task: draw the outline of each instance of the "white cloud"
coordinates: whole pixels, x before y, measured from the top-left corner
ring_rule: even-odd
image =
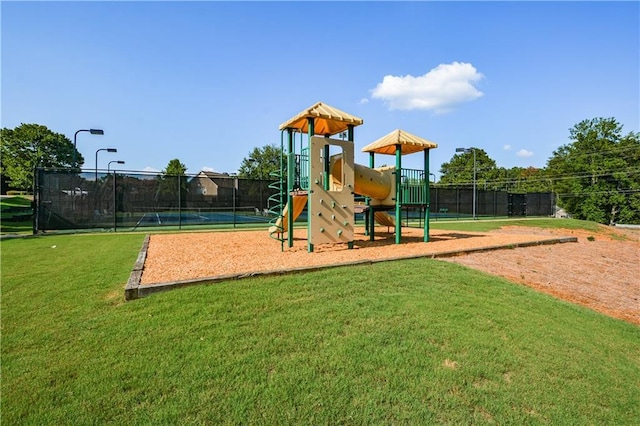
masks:
[[[511,150],[512,146],[511,148],[511,145],[507,144],[503,146],[503,149],[509,151],[507,150]]]
[[[534,155],[534,153],[525,149],[520,149],[516,154],[516,156],[521,157],[530,157]]]
[[[146,166],[143,170],[145,172],[152,172],[157,173],[161,172],[161,171],[150,166]]]
[[[371,90],[372,98],[380,99],[388,103],[390,110],[432,110],[438,113],[444,113],[449,111],[458,104],[475,100],[484,94],[472,85],[484,78],[483,74],[479,73],[474,66],[468,63],[454,62],[450,64],[441,64],[423,75],[416,77],[411,75],[401,76],[386,75],[381,83]]]
[[[367,98],[362,98],[359,103],[361,104],[365,104],[369,102],[369,99]]]
[[[210,167],[209,167],[206,166],[201,168],[201,171],[208,172],[216,172],[216,170]]]

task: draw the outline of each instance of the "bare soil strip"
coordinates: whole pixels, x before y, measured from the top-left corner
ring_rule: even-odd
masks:
[[[445,260],[458,263],[496,275],[504,277],[514,282],[522,284],[566,301],[579,304],[604,314],[636,324],[640,326],[640,231],[611,229],[604,227],[597,233],[564,229],[560,230],[546,230],[533,228],[507,227],[495,232],[507,233],[522,232],[550,235],[570,235],[578,238],[577,243],[530,247],[513,250],[505,250],[488,253],[476,253]]]

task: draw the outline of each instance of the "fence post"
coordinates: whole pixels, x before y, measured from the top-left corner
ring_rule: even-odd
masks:
[[[116,214],[117,209],[116,190],[116,173],[114,170],[113,179],[113,218],[114,232],[116,232],[117,228],[117,212]]]
[[[40,196],[39,191],[40,171],[41,170],[34,166],[34,177],[33,196],[33,200],[31,204],[33,213],[32,230],[32,234],[35,235],[38,233],[39,218],[40,212],[39,206]]]
[[[438,218],[440,213],[439,212],[439,199],[438,192],[438,188],[436,185],[435,190],[435,208],[434,212],[436,212],[436,221]]]
[[[238,183],[238,179],[236,176],[234,179],[232,191],[232,204],[233,222],[233,226],[235,229],[236,225],[236,188]]]
[[[181,177],[179,174],[177,178],[178,188],[177,186],[178,194],[178,212],[179,218],[178,216],[179,226],[179,230],[181,230]]]

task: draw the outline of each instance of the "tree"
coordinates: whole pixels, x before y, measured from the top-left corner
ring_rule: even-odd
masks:
[[[261,147],[255,147],[246,158],[244,158],[238,172],[238,176],[242,178],[255,179],[259,179],[263,180],[268,179],[275,172],[279,172],[280,168],[281,160],[283,157],[281,148],[273,144],[272,144]]]
[[[160,202],[160,197],[165,198],[165,202],[169,204],[167,207],[172,207],[177,199],[180,199],[180,206],[184,207],[186,204],[187,187],[186,166],[177,159],[171,159],[166,167],[158,178],[159,182],[158,189],[155,198],[156,203]]]
[[[43,125],[24,123],[14,129],[3,128],[0,132],[1,173],[9,178],[10,185],[18,189],[29,190],[33,188],[34,171],[35,167],[50,168],[68,168],[73,166],[73,155],[74,147],[72,141],[62,134],[53,132]],[[80,154],[76,153],[78,166],[85,162]]]
[[[184,176],[187,169],[185,165],[181,163],[179,159],[171,159],[165,169],[161,172],[165,175],[174,176]]]
[[[524,168],[520,167],[515,167],[508,169],[500,167],[492,172],[486,189],[500,190],[519,193],[544,192],[551,192],[551,181],[547,174],[546,169],[531,167]]]
[[[483,188],[491,180],[492,174],[496,169],[496,165],[495,160],[491,159],[483,149],[476,148],[472,148],[464,152],[455,154],[450,162],[446,162],[442,164],[440,169],[441,177],[438,184],[452,184],[462,186],[472,186],[474,181],[474,149],[475,151],[475,164],[476,184],[478,188]]]
[[[533,167],[514,167],[509,169],[502,167],[497,167],[495,161],[488,156],[483,149],[472,148],[462,153],[455,154],[450,162],[441,164],[440,172],[443,174],[438,184],[469,187],[473,185],[473,149],[476,149],[476,185],[478,189],[515,192],[551,192],[551,180],[546,170]]]
[[[631,133],[622,137],[622,126],[613,118],[596,118],[580,122],[570,129],[570,138],[572,142],[557,149],[549,160],[547,166],[550,175],[554,181],[554,190],[558,193],[559,204],[576,218],[611,224],[621,221],[628,223],[640,223],[640,133]]]

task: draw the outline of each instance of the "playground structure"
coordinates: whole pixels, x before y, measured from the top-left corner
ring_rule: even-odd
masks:
[[[293,247],[293,223],[307,205],[307,244],[309,252],[314,252],[314,245],[329,243],[347,243],[349,248],[353,248],[355,216],[357,209],[365,214],[365,233],[374,241],[376,222],[395,229],[395,243],[401,244],[401,213],[403,208],[418,207],[424,209],[424,242],[429,242],[429,150],[438,146],[434,143],[401,130],[396,130],[366,146],[361,150],[370,154],[368,167],[354,163],[354,128],[362,124],[364,120],[319,102],[280,125],[282,157],[279,171],[276,175],[276,183],[271,187],[278,192],[270,198],[270,212],[276,216],[269,229],[270,235],[281,242],[283,251],[285,241]],[[424,152],[424,170],[402,169],[402,155]],[[394,155],[396,166],[375,168],[375,154]],[[366,197],[364,205],[355,205],[355,194]],[[341,139],[331,138],[335,135],[340,135]],[[394,216],[387,214],[390,210],[394,212]]]

